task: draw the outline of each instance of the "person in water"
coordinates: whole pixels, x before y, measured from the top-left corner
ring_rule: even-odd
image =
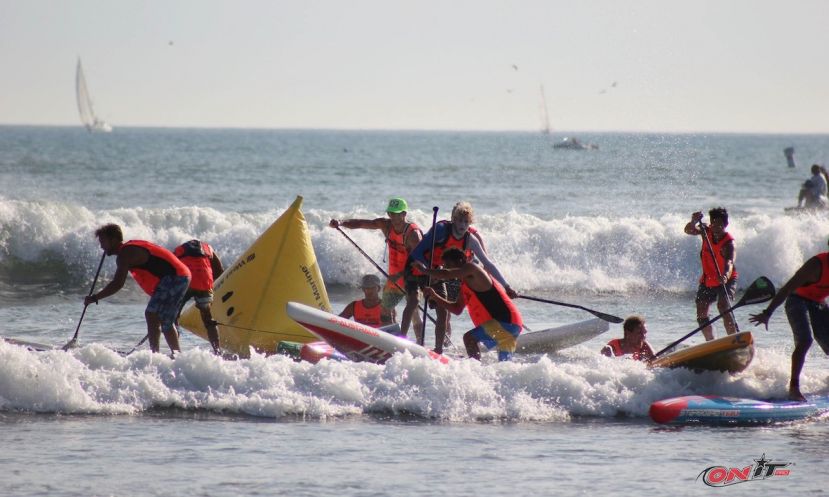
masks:
[[[193,239],[180,245],[174,249],[174,254],[187,266],[191,273],[191,279],[189,287],[182,300],[179,309],[179,315],[189,299],[193,298],[207,332],[209,342],[215,354],[221,354],[217,322],[212,318],[211,305],[213,301],[213,282],[221,275],[224,270],[221,260],[213,248],[208,243]]]
[[[756,325],[763,324],[767,328],[771,316],[777,307],[785,300],[785,311],[792,330],[795,347],[791,356],[791,370],[788,395],[791,400],[806,401],[800,390],[800,376],[807,353],[813,342],[813,336],[825,354],[829,355],[829,309],[825,300],[829,295],[829,252],[823,252],[812,257],[804,263],[776,294],[766,309],[759,313],[750,316],[750,321]]]
[[[419,262],[424,266],[435,268],[441,267],[444,263],[442,255],[450,248],[456,248],[464,252],[470,261],[474,257],[482,263],[486,271],[493,276],[504,289],[510,298],[516,298],[517,294],[506,281],[497,267],[489,258],[484,247],[483,241],[477,230],[471,226],[474,221],[474,212],[470,203],[461,201],[457,203],[453,208],[450,221],[441,221],[426,233],[421,241],[411,253],[411,262]],[[450,332],[449,313],[438,305],[435,330],[436,340],[435,352],[442,353],[444,342]],[[461,283],[448,279],[445,290],[442,283],[436,286],[437,294],[451,301],[456,301]],[[434,254],[431,253],[434,239]]]
[[[127,273],[131,274],[140,287],[151,297],[145,311],[145,316],[150,347],[153,352],[159,352],[160,344],[160,336],[162,332],[173,354],[180,351],[178,333],[175,324],[181,301],[189,286],[191,275],[190,270],[170,251],[158,245],[142,240],[131,240],[124,243],[121,227],[115,224],[108,224],[99,228],[95,233],[101,247],[107,256],[116,255],[116,271],[111,282],[98,292],[84,298],[84,304],[87,306],[116,293],[125,285]]]
[[[617,338],[609,341],[601,350],[602,354],[609,357],[615,357],[627,355],[631,355],[634,360],[643,361],[651,361],[654,357],[654,353],[650,344],[646,341],[647,331],[646,324],[644,318],[635,315],[629,317],[624,321],[623,326],[624,335],[622,339]]]
[[[709,210],[710,226],[704,225],[701,221],[703,217],[703,212],[694,212],[690,222],[685,225],[684,232],[689,235],[704,237],[700,251],[702,271],[695,300],[697,312],[697,320],[700,326],[708,322],[710,304],[716,301],[718,309],[723,316],[724,326],[728,335],[736,333],[737,327],[732,313],[727,313],[735,294],[738,274],[735,266],[736,252],[734,237],[726,231],[728,224],[728,214],[726,208],[719,207]],[[701,330],[707,341],[714,340],[713,327],[709,324]]]
[[[509,360],[516,349],[517,339],[521,332],[523,325],[522,316],[508,294],[505,288],[482,267],[469,259],[463,250],[453,247],[444,251],[442,255],[443,269],[428,268],[421,262],[416,263],[420,270],[439,280],[460,280],[460,293],[456,301],[450,301],[442,297],[432,288],[424,288],[424,293],[435,302],[438,307],[459,315],[466,307],[475,328],[464,333],[463,339],[469,358],[480,360],[481,355],[478,343],[482,343],[488,348],[497,348],[499,361]]]
[[[416,311],[419,303],[418,273],[405,274],[406,262],[410,253],[418,244],[422,238],[422,232],[418,225],[406,219],[408,208],[407,202],[402,198],[391,198],[386,209],[388,218],[331,220],[328,225],[333,228],[343,227],[351,229],[369,229],[380,230],[385,237],[389,255],[388,266],[388,278],[383,289],[381,305],[389,315],[402,299],[406,297],[406,305],[401,317],[401,334],[406,337],[410,324],[414,324],[415,332],[419,339],[422,327],[419,315]]]
[[[811,209],[823,209],[829,207],[829,199],[827,199],[827,182],[825,170],[819,164],[814,164],[811,168],[811,172],[812,176],[806,180],[800,190],[798,198],[798,208]]]
[[[363,324],[374,327],[379,327],[388,325],[394,323],[394,309],[388,309],[383,307],[380,297],[380,290],[381,286],[380,279],[376,276],[372,274],[367,274],[361,278],[361,287],[364,293],[364,299],[353,301],[347,305],[339,315],[345,318],[352,318],[356,321]]]

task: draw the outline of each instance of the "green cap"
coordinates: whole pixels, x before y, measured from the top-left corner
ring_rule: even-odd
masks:
[[[404,199],[400,198],[392,198],[389,202],[386,212],[391,213],[399,213],[408,211],[408,207],[407,203]]]

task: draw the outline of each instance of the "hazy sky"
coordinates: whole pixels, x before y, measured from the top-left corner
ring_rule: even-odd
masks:
[[[0,124],[78,124],[73,82],[77,56],[81,57],[98,114],[114,125],[297,128],[532,130],[542,128],[540,85],[544,84],[551,125],[556,130],[714,131],[757,132],[829,132],[829,1],[705,0],[662,1],[585,0],[432,1],[358,0],[237,1],[0,0]]]

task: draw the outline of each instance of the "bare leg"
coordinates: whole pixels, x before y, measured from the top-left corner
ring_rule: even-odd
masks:
[[[408,292],[406,298],[406,305],[402,314],[401,321],[401,332],[403,336],[407,335],[410,324],[413,324],[417,335],[422,326],[419,316],[417,312],[418,308],[418,293],[416,289],[414,292]]]
[[[443,353],[443,346],[449,319],[449,314],[446,309],[439,307],[436,310],[436,319],[437,323],[435,327],[435,347],[434,351],[441,354]]]
[[[708,313],[710,304],[705,302],[696,302],[697,312],[697,321],[701,324],[708,321]],[[712,326],[709,324],[702,329],[702,332],[707,342],[714,339]]]
[[[723,316],[724,327],[728,335],[735,334],[737,331],[737,326],[732,312],[727,312],[730,307],[729,303],[726,298],[721,295],[721,299],[718,299],[717,306],[719,311]]]
[[[147,325],[147,333],[149,340],[151,351],[155,353],[159,352],[161,329],[160,320],[157,314],[148,312],[145,312],[145,318]]]
[[[173,353],[180,352],[180,347],[178,337],[178,331],[174,324],[172,327],[168,329],[163,331],[166,341],[168,345]]]
[[[800,390],[799,379],[801,372],[805,362],[806,355],[811,345],[811,342],[807,343],[800,343],[796,345],[791,357],[791,375],[789,387],[789,399],[804,402],[806,400]]]
[[[468,356],[473,359],[480,360],[481,356],[479,347],[478,342],[475,337],[472,336],[472,332],[471,331],[464,334],[463,338],[464,344],[466,348]]]
[[[219,332],[216,323],[213,319],[209,304],[203,308],[199,307],[202,321],[207,331],[208,339],[215,354],[220,355],[221,351],[220,349]]]

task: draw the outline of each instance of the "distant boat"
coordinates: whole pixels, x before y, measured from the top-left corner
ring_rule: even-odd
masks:
[[[111,132],[112,128],[108,123],[100,119],[95,115],[92,102],[86,82],[80,58],[78,58],[76,73],[76,94],[80,120],[89,132]]]
[[[590,143],[584,143],[574,137],[564,137],[561,141],[554,144],[553,148],[557,149],[576,150],[596,150],[599,148],[598,145]]]

